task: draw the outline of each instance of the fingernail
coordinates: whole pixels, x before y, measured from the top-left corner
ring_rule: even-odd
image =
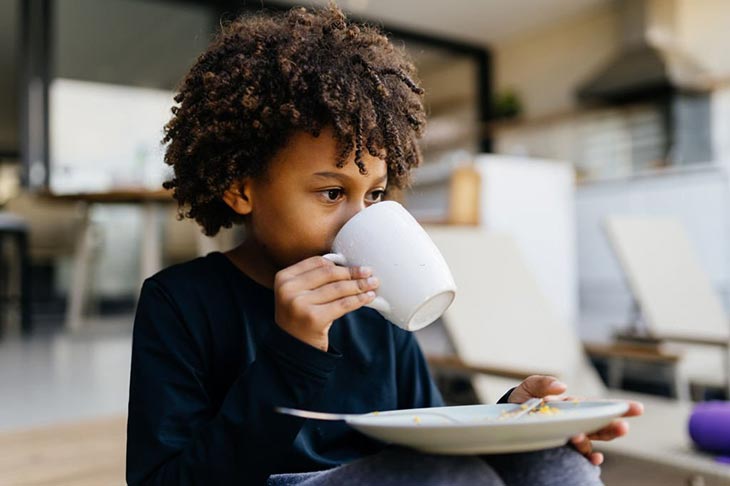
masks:
[[[361,266],[359,269],[361,275],[366,276],[370,275],[372,272],[372,268],[370,267],[365,266]]]
[[[551,384],[552,387],[566,387],[568,386],[564,383],[560,381],[556,381]]]
[[[377,277],[369,277],[366,282],[370,286],[375,286],[378,284],[378,280]]]
[[[375,292],[371,291],[369,291],[365,293],[368,298],[374,298],[376,296]]]

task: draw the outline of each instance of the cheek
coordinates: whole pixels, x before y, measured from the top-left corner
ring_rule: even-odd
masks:
[[[252,236],[265,248],[271,258],[282,266],[288,266],[312,256],[324,254],[330,250],[332,241],[338,228],[336,215],[302,205],[287,206],[277,208],[269,207],[252,215]]]

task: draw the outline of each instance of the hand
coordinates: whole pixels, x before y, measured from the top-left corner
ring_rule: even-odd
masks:
[[[528,400],[534,398],[544,398],[553,396],[557,396],[563,393],[567,390],[567,386],[556,378],[551,376],[537,375],[532,375],[523,380],[511,393],[508,400],[509,403],[523,403]]]
[[[580,400],[574,397],[559,396],[567,390],[567,385],[550,376],[534,375],[527,378],[511,392],[508,402],[513,403],[522,403],[532,398],[543,398],[547,401],[566,400],[571,401]],[[612,440],[628,433],[629,427],[627,421],[616,419],[602,429],[591,434],[580,434],[571,438],[570,443],[594,465],[600,465],[603,461],[603,454],[599,452],[593,452],[591,440]],[[643,405],[638,402],[629,401],[629,409],[622,417],[637,416],[643,414]]]
[[[593,451],[592,440],[597,440],[608,441],[626,435],[629,430],[629,424],[625,420],[615,419],[610,424],[596,432],[589,434],[580,434],[571,438],[571,443],[576,449],[590,460],[595,465],[600,465],[604,459],[602,453]],[[621,417],[629,417],[642,415],[644,408],[642,403],[634,401],[628,401],[629,407],[628,411]],[[560,397],[558,400],[570,401],[581,400],[581,398],[573,397]],[[552,398],[547,400],[552,402]]]
[[[298,339],[324,351],[328,350],[328,332],[334,320],[371,302],[375,297],[375,290],[379,284],[377,278],[371,276],[371,270],[364,267],[341,267],[322,257],[316,256],[304,260],[280,271],[276,274],[274,283],[275,303],[275,321],[282,329]]]

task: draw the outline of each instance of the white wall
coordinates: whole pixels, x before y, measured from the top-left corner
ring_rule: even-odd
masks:
[[[493,45],[495,60],[495,85],[498,90],[515,88],[523,102],[526,119],[569,111],[576,107],[575,91],[618,52],[621,41],[618,11],[613,1],[605,3],[578,15],[554,24]],[[715,79],[726,84],[730,81],[730,58],[727,54],[727,46],[730,42],[730,2],[726,0],[648,0],[647,40],[653,44],[692,58]]]
[[[476,158],[476,167],[480,174],[482,182],[480,212],[480,224],[489,231],[508,233],[514,238],[543,293],[563,321],[571,325],[576,324],[577,310],[577,288],[575,208],[574,204],[574,172],[571,164],[564,162],[495,155],[481,155]]]
[[[698,61],[717,78],[730,79],[730,57],[727,52],[727,47],[730,42],[730,3],[726,0],[676,0],[675,24],[677,41],[679,47]]]
[[[598,7],[576,16],[523,36],[493,46],[494,58],[495,84],[497,91],[509,88],[515,89],[522,100],[527,118],[568,111],[575,107],[575,88],[587,80],[615,54],[618,44],[617,15],[610,1]]]

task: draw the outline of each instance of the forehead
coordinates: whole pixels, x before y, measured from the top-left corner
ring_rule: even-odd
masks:
[[[365,151],[362,156],[362,160],[367,170],[367,175],[360,174],[359,169],[354,161],[355,157],[353,149],[342,167],[337,167],[338,156],[337,143],[331,129],[326,129],[317,137],[303,131],[297,132],[291,136],[288,142],[272,159],[270,169],[273,174],[282,175],[285,171],[289,176],[304,177],[320,177],[324,173],[336,173],[355,181],[359,179],[365,182],[381,179],[387,176],[387,166],[384,160],[372,156]]]

